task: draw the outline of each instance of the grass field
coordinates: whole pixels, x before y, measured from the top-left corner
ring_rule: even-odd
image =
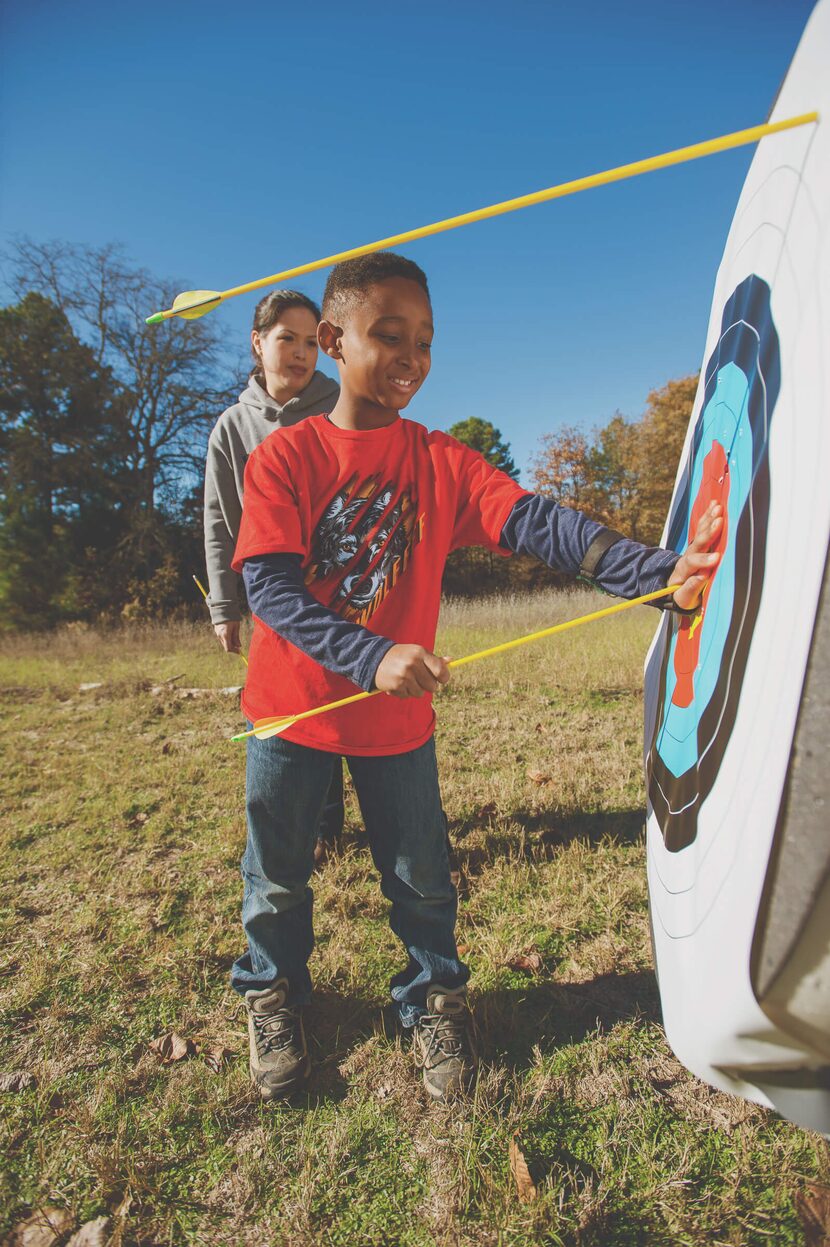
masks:
[[[104,1216],[96,1242],[120,1244],[465,1245],[801,1244],[804,1199],[830,1176],[825,1142],[757,1108],[711,1090],[685,1073],[665,1045],[650,957],[642,832],[641,667],[655,615],[644,609],[463,670],[440,699],[438,740],[444,799],[462,874],[459,944],[466,945],[484,1063],[476,1095],[455,1107],[430,1104],[384,1008],[388,976],[400,963],[350,792],[344,850],[316,878],[315,1000],[307,1018],[314,1068],[307,1095],[264,1106],[248,1082],[244,1010],[228,985],[228,969],[240,949],[238,864],[244,842],[244,747],[227,742],[241,721],[237,698],[223,693],[185,700],[176,688],[215,689],[242,682],[242,662],[217,651],[209,627],[174,626],[103,635],[81,629],[2,642],[4,792],[0,896],[0,1073],[20,1073],[19,1089],[0,1092],[0,1237],[46,1206],[65,1243],[72,1229]],[[438,650],[455,656],[594,607],[596,596],[580,594],[446,607]],[[149,1044],[172,1031],[192,1043],[183,1059],[164,1063]],[[510,1166],[511,1140],[527,1161],[523,1200]]]

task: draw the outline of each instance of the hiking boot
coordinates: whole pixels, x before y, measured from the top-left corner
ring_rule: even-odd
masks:
[[[427,1012],[421,1016],[413,1029],[413,1048],[417,1063],[422,1067],[424,1085],[430,1096],[437,1100],[446,1099],[469,1090],[475,1078],[477,1070],[473,1017],[467,1003],[465,988],[451,990],[439,985],[429,987],[427,998]]]
[[[270,1099],[288,1095],[302,1085],[310,1070],[310,1061],[307,1049],[300,1006],[287,1006],[288,982],[283,978],[267,989],[245,991],[245,997],[248,1015],[250,1070],[253,1082],[258,1086],[263,1099]]]

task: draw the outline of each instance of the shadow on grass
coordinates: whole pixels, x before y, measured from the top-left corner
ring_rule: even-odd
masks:
[[[484,992],[476,997],[476,1018],[485,1048],[505,1059],[514,1069],[521,1070],[530,1066],[534,1047],[538,1045],[543,1052],[550,1048],[578,1042],[600,1028],[607,1031],[620,1021],[639,1019],[648,1022],[660,1022],[659,997],[655,975],[650,971],[637,971],[624,974],[606,974],[581,983],[546,983]]]
[[[519,824],[524,833],[523,841],[517,840],[516,833],[503,830],[499,822],[491,819],[453,820],[449,827],[449,835],[455,862],[464,875],[477,876],[498,857],[520,853],[527,861],[542,860],[553,857],[558,849],[576,841],[593,845],[607,841],[617,844],[634,845],[641,839],[646,814],[642,809],[563,814],[552,810],[542,811],[519,808],[510,815],[510,822]],[[484,831],[485,843],[465,844],[465,840],[473,833]]]
[[[303,1014],[312,1065],[312,1074],[307,1090],[297,1100],[307,1100],[310,1107],[325,1102],[338,1102],[343,1100],[349,1091],[349,1084],[339,1071],[339,1066],[358,1044],[371,1036],[381,1022],[381,1009],[376,1001],[324,987],[315,987],[310,1003]]]

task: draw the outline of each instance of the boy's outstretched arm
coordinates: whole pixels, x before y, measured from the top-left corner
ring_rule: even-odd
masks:
[[[699,601],[703,586],[718,562],[719,555],[708,553],[708,547],[715,539],[722,523],[721,508],[713,503],[700,521],[695,537],[684,555],[657,547],[650,547],[626,538],[571,508],[562,506],[538,494],[528,494],[518,499],[502,529],[500,544],[513,552],[531,554],[555,569],[593,580],[609,593],[629,599],[661,589],[675,580],[683,587],[670,603],[668,599],[654,603],[659,607],[675,606],[684,612],[693,609]]]

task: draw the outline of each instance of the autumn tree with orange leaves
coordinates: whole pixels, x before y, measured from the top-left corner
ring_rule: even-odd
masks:
[[[671,496],[697,386],[696,375],[672,381],[648,395],[646,410],[638,421],[627,421],[618,411],[607,425],[589,434],[570,426],[542,438],[540,450],[532,465],[534,489],[563,505],[571,506],[637,540],[650,544],[659,543]]]

